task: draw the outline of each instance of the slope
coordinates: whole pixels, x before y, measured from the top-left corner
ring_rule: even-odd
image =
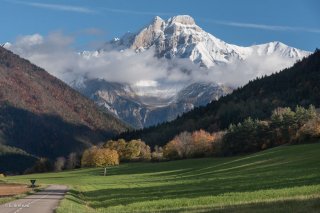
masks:
[[[33,155],[53,158],[61,155],[65,155],[72,151],[78,151],[87,146],[103,141],[107,138],[115,135],[126,130],[128,128],[117,119],[110,115],[102,111],[91,101],[72,89],[64,83],[46,72],[46,71],[36,66],[0,46],[0,143],[9,146],[20,148]]]
[[[306,106],[312,104],[319,108],[320,104],[320,89],[319,85],[320,77],[320,51],[316,50],[313,54],[297,63],[292,67],[270,76],[252,81],[243,87],[236,90],[231,94],[211,103],[205,107],[201,107],[185,114],[172,122],[141,130],[119,135],[125,139],[140,138],[145,141],[150,145],[163,145],[180,132],[185,131],[193,131],[199,129],[205,129],[209,131],[213,131],[226,128],[232,123],[237,123],[248,117],[263,119],[269,117],[273,109],[286,106],[293,107],[297,105]]]
[[[320,164],[319,159],[320,143],[303,145],[284,146],[253,154],[239,157],[195,159],[158,163],[132,163],[109,168],[107,177],[102,176],[102,169],[97,168],[91,169],[86,169],[57,173],[40,174],[10,177],[6,181],[26,183],[33,178],[37,178],[38,183],[55,184],[67,184],[72,187],[69,193],[57,212],[73,212],[76,208],[77,212],[117,212],[319,212],[320,190]]]

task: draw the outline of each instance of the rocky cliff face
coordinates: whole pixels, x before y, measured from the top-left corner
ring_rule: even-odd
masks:
[[[205,105],[213,100],[217,100],[218,98],[231,92],[231,88],[218,85],[214,83],[194,83],[169,96],[161,96],[157,91],[151,94],[150,90],[154,90],[158,88],[147,88],[148,94],[143,93],[139,87],[126,84],[112,82],[108,82],[104,80],[88,80],[83,82],[82,87],[78,87],[79,91],[91,99],[95,101],[98,105],[106,108],[116,116],[136,128],[142,128],[173,120],[179,115],[196,107]]]

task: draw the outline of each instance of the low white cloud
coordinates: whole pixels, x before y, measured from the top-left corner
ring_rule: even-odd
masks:
[[[88,57],[85,52],[83,55],[76,53],[72,46],[73,38],[65,35],[59,32],[56,32],[44,37],[38,34],[24,36],[18,38],[10,47],[11,50],[39,66],[44,68],[50,73],[68,83],[78,79],[86,78],[91,79],[95,78],[104,79],[108,81],[128,83],[143,87],[153,86],[153,87],[165,84],[172,85],[181,85],[199,81],[210,81],[230,85],[236,87],[244,84],[258,76],[267,75],[292,65],[295,61],[288,59],[284,59],[280,56],[276,55],[271,55],[267,57],[251,56],[244,61],[240,61],[223,66],[217,66],[209,69],[201,68],[187,59],[176,59],[170,60],[155,58],[154,51],[146,51],[138,54],[130,50],[120,51],[107,51],[96,55],[93,54]]]
[[[158,82],[153,80],[141,80],[137,82],[136,81],[135,86],[142,87],[156,87],[158,86]]]
[[[234,87],[241,86],[245,84],[250,80],[266,75],[270,75],[275,72],[281,71],[285,68],[292,66],[296,60],[287,58],[285,60],[282,56],[275,54],[267,56],[260,56],[254,55],[250,57],[246,58],[246,60],[230,64],[217,68],[212,68],[208,73],[208,79],[215,79],[219,83],[226,84],[230,85]]]
[[[43,37],[39,34],[35,34],[31,35],[23,36],[19,38],[18,39],[16,43],[16,45],[20,47],[31,46],[37,45],[43,43]]]

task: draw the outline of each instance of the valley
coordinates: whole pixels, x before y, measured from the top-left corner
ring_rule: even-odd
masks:
[[[225,1],[211,0],[191,1],[171,0],[167,2],[143,0],[91,1],[84,0],[70,1],[12,1],[6,0],[1,2],[0,20],[3,31],[0,35],[0,213],[146,213],[150,212],[195,213],[205,212],[236,213],[320,213],[320,85],[319,2],[315,0],[293,1]]]

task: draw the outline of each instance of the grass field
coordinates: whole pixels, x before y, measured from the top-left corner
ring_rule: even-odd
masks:
[[[102,177],[102,169],[83,169],[58,173],[37,174],[25,176],[6,177],[6,181],[27,183],[30,178],[36,178],[39,183],[48,184],[53,183],[69,185],[71,189],[59,208],[57,213],[68,212],[213,212],[320,212],[320,143],[303,145],[283,146],[246,156],[227,158],[212,158],[185,160],[159,163],[135,163],[123,164],[117,167],[110,168],[106,177]]]

